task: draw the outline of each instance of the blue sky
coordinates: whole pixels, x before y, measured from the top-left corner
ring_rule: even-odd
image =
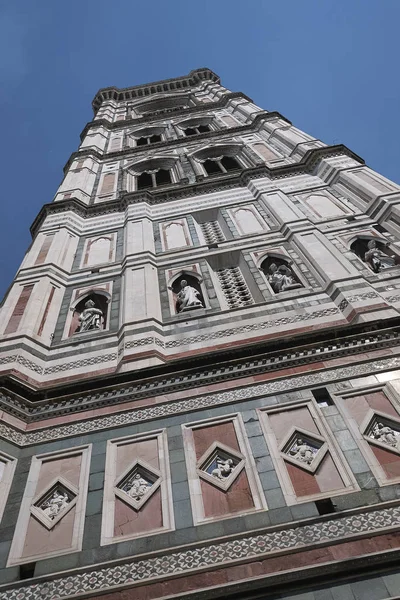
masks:
[[[79,143],[79,135],[86,122],[92,119],[91,102],[98,88],[112,86],[124,87],[182,75],[195,68],[207,66],[219,74],[224,85],[234,91],[243,91],[266,110],[279,110],[297,126],[327,143],[343,143],[365,159],[368,166],[400,183],[400,94],[398,29],[400,0],[202,0],[153,0],[149,2],[134,0],[38,0],[14,0],[0,5],[0,106],[2,115],[0,253],[0,298],[10,283],[30,242],[29,228],[42,204],[51,201],[62,178],[62,168]]]

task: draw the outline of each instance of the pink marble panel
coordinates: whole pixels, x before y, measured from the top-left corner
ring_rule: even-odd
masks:
[[[334,462],[332,458],[329,453],[324,457],[315,474],[315,477],[321,492],[326,492],[336,490],[340,490],[345,487],[344,483]]]
[[[227,516],[234,513],[241,512],[254,508],[254,504],[246,472],[243,470],[228,491],[224,491],[201,479],[201,486],[204,508],[204,513],[206,518],[211,517]]]
[[[396,478],[400,476],[400,456],[394,453],[373,445],[374,444],[370,444],[370,446],[377,459],[381,465],[388,479]]]
[[[377,392],[365,395],[365,398],[371,409],[383,412],[393,416],[399,418],[399,415],[383,391]]]
[[[52,552],[69,548],[72,544],[73,531],[76,508],[74,507],[50,530],[45,527],[34,517],[30,516],[24,547],[22,553],[23,558]]]
[[[117,452],[116,475],[118,476],[124,472],[136,459],[142,459],[157,469],[159,469],[158,442],[156,438],[152,439],[130,443],[122,445],[118,445]]]
[[[214,442],[220,442],[230,447],[235,450],[240,451],[240,450],[233,422],[228,422],[215,425],[206,426],[198,429],[193,429],[193,435],[197,460],[203,455]]]
[[[159,488],[138,512],[116,496],[115,502],[114,535],[116,537],[128,535],[133,535],[137,533],[154,530],[162,527],[163,523],[162,516],[161,495],[161,491]]]
[[[43,461],[36,489],[36,494],[38,494],[57,477],[61,476],[65,479],[70,482],[77,488],[79,484],[80,470],[82,458],[81,454],[70,456],[63,458],[58,457],[53,460]]]
[[[347,398],[345,402],[346,407],[351,416],[355,419],[358,424],[361,425],[369,409],[369,405],[365,397],[366,396],[354,396],[356,397]]]
[[[278,442],[279,444],[293,426],[295,425],[312,433],[320,434],[319,429],[318,429],[308,408],[305,406],[300,408],[289,410],[282,410],[282,412],[273,413],[269,414],[269,419]]]
[[[319,487],[318,483],[314,475],[305,470],[290,463],[285,461],[286,467],[294,489],[296,494],[298,497],[315,494],[319,493],[321,491]]]

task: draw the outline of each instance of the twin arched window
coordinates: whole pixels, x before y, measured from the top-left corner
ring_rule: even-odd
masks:
[[[171,184],[172,182],[171,171],[168,169],[158,168],[160,169],[149,171],[145,171],[140,174],[137,178],[137,189],[147,189],[157,187],[164,185]]]
[[[208,175],[226,173],[230,171],[237,170],[242,168],[238,161],[234,157],[230,156],[223,156],[215,158],[207,158],[203,163],[203,167]]]

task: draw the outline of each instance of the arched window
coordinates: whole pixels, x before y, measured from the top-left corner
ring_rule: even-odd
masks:
[[[208,175],[216,174],[221,173],[226,173],[230,171],[237,170],[241,169],[241,166],[237,160],[231,156],[224,156],[216,158],[208,158],[203,162],[203,166]]]
[[[271,287],[273,292],[277,294],[282,292],[291,290],[302,287],[299,279],[291,267],[288,260],[275,256],[267,256],[261,263],[260,267],[267,279],[267,280]]]
[[[137,190],[146,189],[160,186],[170,184],[172,183],[172,179],[170,170],[161,168],[150,172],[144,172],[140,174],[137,178]]]
[[[70,335],[92,331],[100,331],[106,328],[107,314],[107,308],[108,300],[106,296],[95,292],[91,292],[83,297],[77,304],[74,309],[73,315],[70,328]]]
[[[205,307],[204,298],[199,280],[194,276],[183,272],[179,277],[175,279],[170,289],[172,290],[174,297],[174,302],[176,313],[187,312],[191,310],[200,309]]]

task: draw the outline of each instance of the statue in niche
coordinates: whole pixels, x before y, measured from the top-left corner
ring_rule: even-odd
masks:
[[[142,497],[146,494],[148,490],[152,485],[147,481],[138,473],[137,473],[131,481],[125,486],[126,488],[124,491],[132,498],[137,501],[141,500]]]
[[[226,479],[232,472],[234,468],[234,463],[232,459],[223,459],[217,458],[216,462],[218,466],[212,470],[211,475],[221,480]]]
[[[294,289],[301,287],[301,285],[296,281],[293,273],[291,269],[286,264],[282,264],[278,267],[276,263],[274,262],[270,264],[268,272],[268,280],[272,288],[275,293],[279,293],[287,290]]]
[[[317,451],[317,450],[310,445],[305,442],[302,438],[298,438],[295,443],[293,447],[289,450],[289,454],[292,455],[295,459],[307,464],[311,464]]]
[[[69,503],[69,499],[67,493],[59,493],[56,489],[52,496],[40,506],[43,511],[50,519],[54,519]]]
[[[205,308],[200,298],[200,294],[198,290],[188,284],[186,280],[182,280],[180,284],[181,288],[177,295],[177,311],[180,312],[197,308]]]
[[[395,431],[389,426],[385,425],[381,422],[378,422],[374,427],[371,436],[378,441],[382,442],[389,445],[393,447],[399,447],[400,441],[399,436],[397,436]]]
[[[95,303],[91,298],[84,304],[85,308],[79,316],[79,323],[78,327],[74,333],[79,333],[88,331],[93,330],[99,330],[103,328],[104,319],[103,312],[98,308],[96,308]]]
[[[386,254],[378,248],[375,240],[370,240],[368,243],[368,251],[365,253],[364,258],[365,262],[367,262],[375,273],[379,273],[382,269],[394,266],[395,264],[395,259],[394,255],[390,256]]]

